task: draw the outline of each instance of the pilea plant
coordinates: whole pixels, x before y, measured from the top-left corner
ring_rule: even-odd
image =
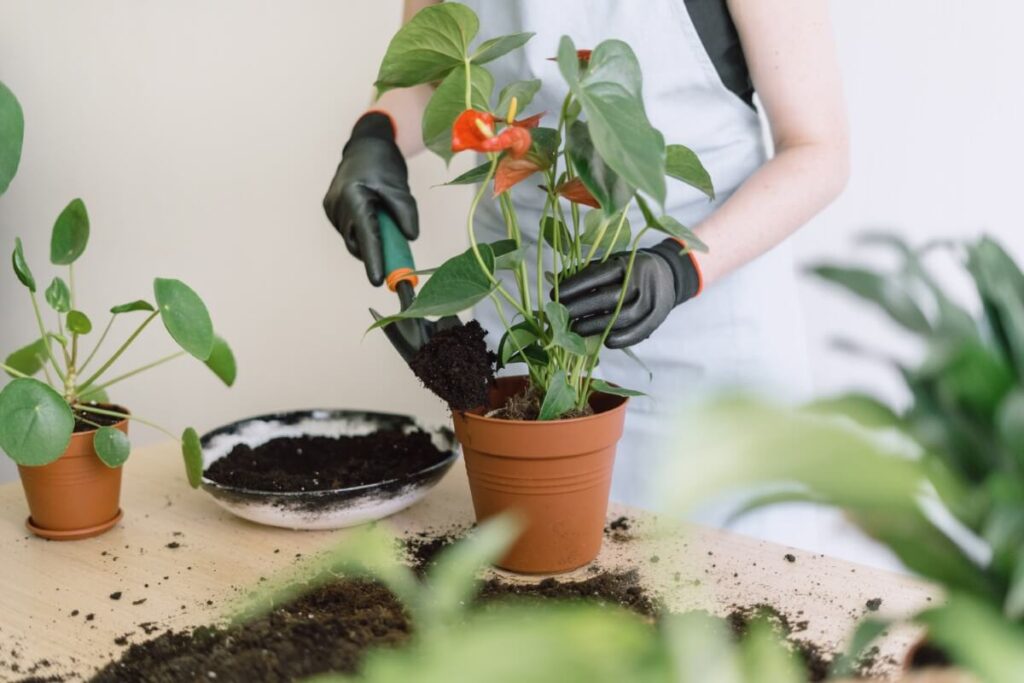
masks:
[[[37,326],[37,339],[6,357],[0,368],[14,378],[0,392],[0,447],[19,465],[40,466],[55,461],[63,454],[78,423],[95,429],[93,441],[97,455],[109,467],[119,467],[130,455],[130,443],[123,432],[97,421],[128,419],[153,427],[177,440],[177,436],[150,421],[109,405],[107,389],[126,379],[187,354],[201,360],[229,387],[236,377],[235,359],[227,343],[215,334],[208,310],[198,295],[180,280],[157,278],[152,285],[155,304],[141,299],[113,306],[102,332],[95,336],[91,318],[76,306],[75,264],[86,248],[91,227],[84,202],[76,198],[60,213],[53,227],[50,246],[50,262],[66,269],[67,280],[55,276],[43,293],[52,314],[53,327],[46,326],[39,299],[39,286],[25,256],[20,238],[16,239],[12,259],[14,274],[27,291]],[[117,360],[157,317],[182,350],[114,376],[108,376]],[[198,487],[202,468],[201,451],[197,432],[189,426],[180,437],[189,483]],[[141,320],[122,343],[101,363],[99,353],[118,319],[140,315]],[[85,340],[99,336],[86,352]],[[41,373],[46,381],[34,378]]]
[[[590,50],[578,50],[567,35],[558,44],[556,61],[568,90],[558,113],[537,112],[521,118],[541,86],[539,79],[506,83],[495,97],[495,81],[485,64],[523,46],[534,34],[520,33],[493,38],[471,47],[479,28],[476,14],[463,4],[445,3],[420,10],[393,38],[383,59],[376,84],[378,95],[395,88],[435,82],[437,86],[424,112],[422,131],[425,145],[447,161],[460,150],[485,154],[486,162],[450,181],[450,185],[479,183],[465,222],[471,248],[438,267],[406,311],[377,321],[374,328],[398,319],[452,315],[490,298],[505,328],[497,352],[499,365],[524,363],[533,389],[543,396],[538,419],[552,419],[585,407],[593,390],[631,396],[640,392],[610,385],[593,376],[604,344],[623,305],[639,241],[650,230],[666,233],[693,250],[706,248],[688,228],[658,210],[666,197],[666,176],[680,180],[713,199],[712,181],[694,152],[680,144],[667,144],[648,119],[643,105],[641,68],[631,48],[620,40],[606,40]],[[559,283],[592,263],[607,260],[614,250],[631,253],[614,316],[602,333],[584,338],[570,329],[568,312],[559,299]],[[535,263],[528,263],[517,211],[508,190],[527,179],[535,179],[543,203]],[[479,243],[473,228],[477,208],[489,192],[498,203],[507,229],[507,239],[491,243]],[[644,225],[634,230],[626,213],[637,206]],[[498,271],[509,271],[514,287],[504,285]],[[545,253],[550,254],[554,269],[545,273]]]

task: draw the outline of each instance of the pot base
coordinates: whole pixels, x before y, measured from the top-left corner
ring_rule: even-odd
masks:
[[[33,522],[31,517],[27,518],[25,523],[27,528],[35,535],[48,540],[62,541],[79,540],[96,536],[106,532],[120,522],[123,517],[123,511],[119,508],[117,514],[110,520],[101,524],[80,529],[59,531],[55,530],[50,530],[36,526]]]

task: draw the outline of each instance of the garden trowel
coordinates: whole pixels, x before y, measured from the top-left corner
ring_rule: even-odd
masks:
[[[380,234],[387,287],[398,294],[401,312],[407,310],[415,298],[415,287],[418,283],[414,262],[409,244],[389,214],[379,210],[377,216]],[[399,319],[384,326],[383,330],[394,347],[407,363],[435,332],[463,325],[456,315],[449,315],[434,321],[418,318]],[[371,307],[370,312],[376,321],[384,317]]]

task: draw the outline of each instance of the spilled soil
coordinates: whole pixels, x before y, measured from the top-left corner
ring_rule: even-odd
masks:
[[[469,410],[486,405],[488,389],[494,382],[495,354],[488,350],[485,340],[486,332],[477,321],[473,320],[463,325],[437,331],[409,362],[410,367],[426,388],[441,398],[453,410]]]
[[[444,460],[449,455],[438,449],[427,432],[378,431],[367,435],[334,437],[306,436],[274,439],[255,447],[239,444],[225,456],[215,461],[205,472],[206,477],[221,484],[261,491],[284,492],[329,490],[363,485],[402,478]]]

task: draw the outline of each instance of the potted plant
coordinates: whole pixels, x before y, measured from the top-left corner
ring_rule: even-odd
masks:
[[[909,569],[945,588],[948,599],[914,618],[927,627],[928,641],[983,680],[1018,680],[1024,663],[1024,274],[997,241],[987,237],[967,243],[935,243],[917,251],[893,235],[868,234],[863,244],[883,244],[894,250],[901,265],[894,273],[832,264],[815,266],[813,273],[876,305],[925,348],[923,361],[911,362],[877,349],[868,350],[848,341],[842,346],[879,358],[902,376],[910,401],[899,409],[860,392],[822,400],[797,413],[732,400],[699,417],[704,435],[686,447],[705,448],[700,468],[688,472],[688,480],[669,477],[679,486],[671,495],[692,500],[734,484],[790,484],[750,503],[749,508],[792,500],[838,506],[869,535],[886,545]],[[945,291],[923,258],[940,247],[946,247],[962,262],[975,287],[981,313],[972,314]],[[876,619],[867,621],[857,642],[865,645],[888,625]],[[822,413],[845,420],[822,420]]]
[[[156,278],[153,287],[155,304],[141,299],[113,306],[104,329],[95,336],[90,317],[76,306],[75,264],[86,248],[91,227],[84,202],[75,198],[59,215],[52,229],[50,259],[54,266],[66,267],[67,279],[54,277],[42,296],[51,310],[44,313],[39,301],[39,285],[26,260],[21,240],[16,238],[11,260],[15,276],[28,293],[37,327],[35,340],[7,356],[0,366],[12,379],[0,391],[0,447],[18,466],[30,511],[27,525],[32,532],[49,539],[76,539],[97,535],[113,527],[122,515],[119,505],[121,467],[129,456],[128,421],[137,421],[179,438],[159,426],[109,402],[107,389],[123,380],[188,353],[202,361],[229,387],[236,377],[235,359],[227,343],[215,334],[206,306],[194,291],[179,280]],[[158,317],[182,351],[111,377],[115,363],[144,330]],[[9,90],[0,83],[0,131],[6,136],[0,145],[0,191],[5,190],[15,172],[20,154],[23,125],[20,108]],[[202,459],[197,431],[187,427],[180,439],[190,484],[197,486],[201,477]],[[102,363],[99,351],[117,321],[141,313],[141,320],[127,337]],[[87,351],[86,341],[97,338]],[[52,328],[43,320],[51,316]]]
[[[497,350],[498,365],[524,365],[525,375],[498,378],[484,407],[453,411],[455,431],[463,447],[476,513],[481,520],[513,507],[526,515],[529,524],[499,566],[524,573],[568,571],[592,560],[599,551],[616,443],[622,433],[626,401],[640,392],[608,384],[594,375],[606,340],[625,299],[640,238],[653,229],[679,240],[679,250],[705,248],[689,229],[657,210],[665,201],[667,175],[713,197],[710,178],[692,150],[678,144],[668,144],[647,118],[642,98],[641,71],[632,49],[622,41],[608,39],[590,50],[578,50],[567,35],[557,47],[557,63],[567,88],[561,110],[545,119],[543,112],[520,117],[541,85],[539,80],[505,83],[495,98],[495,82],[485,64],[523,46],[533,34],[525,33],[496,37],[471,48],[478,26],[477,16],[463,4],[445,3],[420,10],[393,38],[382,61],[376,87],[379,94],[393,88],[438,83],[423,116],[425,145],[447,161],[459,150],[485,154],[486,161],[448,184],[479,183],[465,222],[470,249],[438,267],[412,302],[398,314],[377,320],[374,327],[431,316],[452,316],[489,298],[506,327]],[[567,309],[560,301],[559,284],[566,278],[622,249],[629,252],[624,281],[612,321],[599,333],[585,338],[570,329]],[[526,180],[537,183],[544,202],[535,261],[528,263],[517,211],[508,190]],[[509,238],[491,243],[479,242],[473,228],[477,208],[487,195],[501,206]],[[644,224],[635,231],[627,214],[636,206]],[[510,399],[526,410],[500,412]],[[555,268],[545,273],[545,257],[550,256]]]

